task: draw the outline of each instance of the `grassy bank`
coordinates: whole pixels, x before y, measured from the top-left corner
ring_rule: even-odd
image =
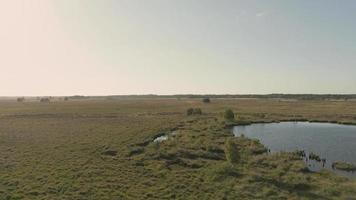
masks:
[[[326,171],[317,173],[309,172],[297,155],[289,153],[266,154],[264,148],[259,142],[245,138],[233,138],[227,129],[221,113],[228,107],[235,111],[238,121],[251,122],[263,122],[301,119],[350,123],[356,123],[356,101],[285,101],[262,99],[212,99],[211,103],[202,103],[200,99],[133,99],[111,100],[84,99],[66,101],[56,101],[51,103],[0,101],[0,178],[0,199],[159,199],[353,199],[356,194],[356,183]],[[232,163],[226,159],[226,140],[231,138],[231,144],[237,151],[237,161]],[[186,117],[186,110],[192,107],[202,109],[203,115]],[[155,137],[172,131],[176,133],[161,143],[152,142]]]

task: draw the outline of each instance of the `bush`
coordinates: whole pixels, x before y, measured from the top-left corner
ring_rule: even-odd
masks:
[[[320,156],[312,152],[309,154],[309,159],[312,160],[316,160],[314,161],[320,162],[321,160]]]
[[[202,110],[199,108],[190,108],[187,110],[187,114],[188,116],[193,115],[201,115],[202,114]]]
[[[235,138],[230,138],[225,141],[225,147],[224,151],[225,151],[226,160],[231,164],[235,164],[237,163],[239,159],[238,150],[236,145],[233,140]]]
[[[201,115],[202,114],[202,110],[200,108],[196,108],[193,110],[193,114],[196,115]]]
[[[193,115],[194,109],[193,108],[189,108],[188,110],[187,108],[187,114],[188,116]]]
[[[225,109],[224,117],[225,119],[231,121],[235,119],[235,116],[232,110],[231,109],[227,109],[226,111]]]
[[[203,100],[203,103],[210,103],[210,98],[203,98],[202,102]]]

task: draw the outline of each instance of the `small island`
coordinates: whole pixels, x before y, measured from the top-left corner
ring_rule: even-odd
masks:
[[[335,169],[346,171],[356,171],[356,165],[346,162],[338,161],[337,162],[333,162],[332,164],[332,168]]]

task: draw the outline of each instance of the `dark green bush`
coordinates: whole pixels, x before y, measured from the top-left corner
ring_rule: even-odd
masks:
[[[227,109],[226,111],[225,109],[224,117],[225,119],[231,121],[235,119],[235,117],[234,113],[231,109]]]
[[[321,160],[320,156],[312,152],[309,154],[309,159],[312,160],[316,160],[314,161],[320,162]]]

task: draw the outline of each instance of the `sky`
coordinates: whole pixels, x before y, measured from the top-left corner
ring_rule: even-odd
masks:
[[[330,93],[343,94],[356,93],[356,1],[350,0],[337,1],[329,0],[155,0],[0,0],[0,96],[75,95],[174,94],[258,94],[281,93],[314,93],[321,94]]]

